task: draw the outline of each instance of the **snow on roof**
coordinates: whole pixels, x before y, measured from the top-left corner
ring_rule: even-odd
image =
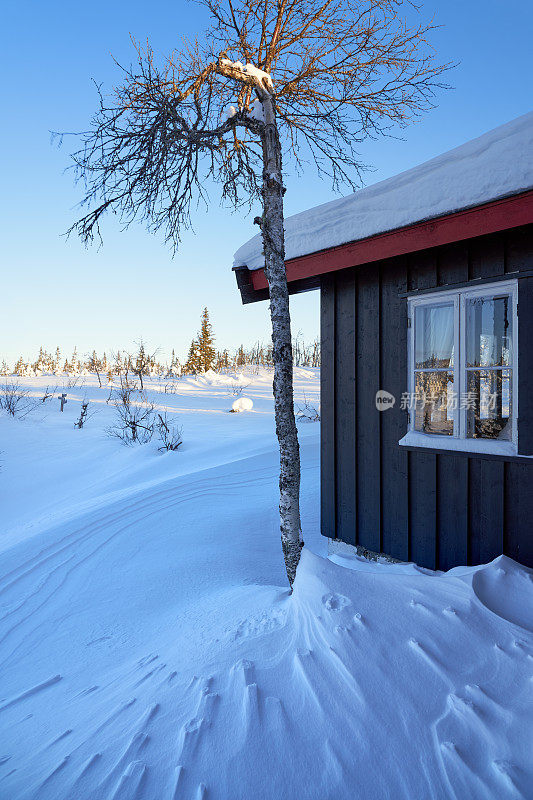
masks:
[[[286,258],[290,259],[364,238],[519,193],[533,188],[533,111],[518,118],[420,165],[349,195],[315,207],[287,218],[285,222],[285,237]],[[261,238],[259,233],[239,248],[234,257],[234,266],[246,265],[252,270],[264,267]]]

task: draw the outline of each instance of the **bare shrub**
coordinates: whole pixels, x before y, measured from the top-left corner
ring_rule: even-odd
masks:
[[[113,389],[111,403],[116,411],[115,423],[107,429],[108,434],[118,438],[128,445],[136,443],[141,444],[151,441],[155,428],[155,420],[154,405],[147,398],[144,392],[138,390],[135,384],[129,382],[127,378],[121,376],[120,387]]]
[[[307,400],[304,393],[304,401],[302,405],[297,406],[296,413],[297,422],[313,422],[320,421],[320,408],[313,405]]]
[[[146,350],[142,338],[138,344],[138,349],[136,353],[127,353],[126,376],[130,369],[140,381],[141,391],[144,391],[143,376],[150,376],[156,362],[157,350],[150,354]]]
[[[12,417],[22,419],[35,408],[35,402],[29,395],[29,389],[23,386],[18,381],[6,382],[0,387],[0,410],[2,410]]]
[[[160,450],[173,451],[177,450],[182,443],[182,428],[176,425],[173,419],[168,417],[166,411],[163,415],[157,414],[158,419],[156,425],[156,429],[162,445],[158,449]]]
[[[163,393],[168,394],[178,394],[178,383],[175,381],[165,381],[163,384]],[[161,389],[158,390],[161,391]]]
[[[242,396],[244,390],[248,389],[251,384],[247,384],[243,385],[228,385],[228,394],[231,396],[236,398]]]
[[[57,385],[56,385],[51,388],[47,386],[40,401],[43,405],[44,404],[49,401],[52,400],[57,390]]]
[[[75,421],[74,426],[79,429],[83,429],[84,425],[89,418],[88,408],[89,406],[89,402],[86,398],[82,403],[81,406],[79,418]]]

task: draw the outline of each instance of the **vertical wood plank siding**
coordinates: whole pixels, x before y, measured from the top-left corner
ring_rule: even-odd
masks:
[[[407,429],[407,413],[400,408],[401,393],[407,390],[407,301],[401,292],[419,290],[533,270],[533,226],[339,272],[323,278],[321,288],[322,392],[321,415],[321,510],[322,534],[431,568],[447,569],[460,564],[486,562],[503,552],[529,566],[533,566],[533,463],[458,454],[404,449],[397,444]],[[522,277],[519,282],[519,452],[533,455],[533,277]],[[381,388],[396,396],[396,405],[388,411],[377,412],[374,394]]]
[[[338,277],[335,310],[336,343],[335,352],[335,397],[337,494],[337,536],[352,544],[356,544],[356,452],[355,417],[357,413],[356,398],[356,377],[355,328],[356,322],[355,291],[355,278],[354,273]]]
[[[379,413],[381,425],[381,492],[382,552],[396,552],[403,561],[408,559],[408,542],[401,532],[407,528],[409,508],[408,468],[407,464],[408,452],[400,447],[384,449],[384,444],[393,441],[398,442],[406,431],[406,411],[401,409],[401,395],[406,389],[406,375],[405,360],[398,359],[398,351],[407,351],[407,304],[399,295],[406,271],[406,263],[400,260],[384,264],[381,285],[381,334],[380,339],[383,343],[380,360],[381,366],[380,387],[395,396],[396,402],[392,409]],[[374,415],[378,414],[374,405]]]
[[[373,267],[368,266],[357,270],[357,314],[356,347],[357,361],[356,370],[357,378],[356,382],[357,414],[353,415],[356,432],[357,462],[357,498],[358,504],[356,543],[376,552],[381,551],[381,493],[375,488],[380,486],[381,467],[380,432],[381,414],[376,413],[375,396],[380,384],[380,280]]]
[[[324,535],[332,538],[336,538],[336,451],[334,443],[335,437],[335,414],[334,395],[335,373],[335,281],[331,278],[323,280],[321,288],[321,358],[322,362],[321,373],[321,530]]]

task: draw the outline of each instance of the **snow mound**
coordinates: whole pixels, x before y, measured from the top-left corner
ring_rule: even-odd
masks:
[[[472,580],[472,588],[479,601],[488,609],[503,619],[521,627],[528,631],[533,632],[533,570],[520,566],[506,556],[501,556],[485,568],[476,571]]]
[[[508,123],[403,173],[360,190],[346,197],[337,199],[287,218],[285,222],[285,242],[286,260],[375,235],[411,224],[485,203],[533,188],[533,111]],[[246,266],[252,270],[262,268],[264,264],[261,237],[259,233],[240,247],[234,255],[234,266]]]
[[[253,409],[253,402],[250,398],[244,397],[240,397],[233,402],[232,407],[233,412],[237,412],[249,411]]]

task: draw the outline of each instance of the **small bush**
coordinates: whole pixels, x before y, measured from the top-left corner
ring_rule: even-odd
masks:
[[[57,386],[50,388],[48,385],[44,391],[42,398],[40,398],[40,401],[43,405],[47,402],[52,400],[54,396],[57,391]]]
[[[182,443],[182,429],[165,413],[156,413],[154,404],[149,401],[144,391],[140,391],[135,384],[122,377],[119,388],[113,390],[110,397],[110,403],[116,409],[116,419],[114,425],[107,429],[108,434],[118,438],[127,445],[149,443],[156,434],[160,442],[159,450],[174,451],[178,449]]]
[[[172,451],[177,450],[182,443],[182,428],[177,426],[172,419],[169,419],[166,412],[162,415],[157,413],[158,420],[156,424],[157,432],[161,442],[161,446],[157,449],[161,450]]]
[[[242,395],[245,389],[248,389],[250,384],[242,385],[238,384],[228,386],[228,393],[230,396],[238,398]]]
[[[115,424],[108,428],[108,434],[118,438],[126,444],[130,445],[135,443],[142,444],[149,442],[153,438],[155,426],[154,405],[147,398],[144,392],[138,390],[135,384],[130,383],[127,378],[121,377],[120,386],[112,391],[110,401],[116,411],[116,419]]]
[[[22,419],[35,408],[35,401],[29,395],[29,389],[23,387],[20,383],[15,381],[10,383],[6,381],[0,388],[0,410],[2,410],[12,417]]]
[[[89,417],[88,413],[89,401],[85,400],[81,405],[80,414],[79,418],[75,421],[74,426],[79,429],[83,428],[85,423]]]
[[[309,403],[304,394],[304,402],[302,406],[297,406],[296,413],[297,422],[313,422],[320,421],[320,409]]]

